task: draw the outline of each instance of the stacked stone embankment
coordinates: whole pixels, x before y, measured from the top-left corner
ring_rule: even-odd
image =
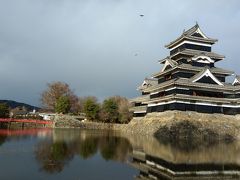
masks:
[[[54,123],[53,127],[56,128],[79,128],[84,129],[101,130],[121,130],[122,128],[127,126],[127,124],[122,124],[104,123],[100,123],[88,121],[80,121],[73,116],[63,115],[56,115],[54,119]]]
[[[230,140],[235,139],[240,139],[240,116],[238,115],[234,116],[230,115],[216,114],[209,114],[193,112],[171,111],[165,111],[167,112],[155,113],[151,113],[142,118],[136,118],[131,121],[128,125],[127,131],[136,133],[140,134],[144,134],[153,135],[157,137],[167,137],[171,139],[175,139],[175,140],[187,138],[187,139],[192,138],[202,138],[203,140],[207,138],[224,139]]]
[[[55,117],[54,128],[80,128],[84,129],[115,130],[121,131],[125,133],[132,133],[142,135],[149,135],[159,137],[163,137],[167,136],[173,138],[189,138],[185,136],[187,136],[195,138],[200,137],[204,139],[208,138],[229,139],[240,139],[240,115],[232,116],[233,115],[213,114],[209,114],[193,112],[171,111],[165,111],[167,112],[155,113],[148,113],[145,117],[137,118],[133,118],[129,124],[113,124],[105,123],[87,122],[82,122],[70,116],[64,116],[60,115]]]

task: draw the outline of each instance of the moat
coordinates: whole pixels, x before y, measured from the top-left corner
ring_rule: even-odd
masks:
[[[166,142],[152,137],[142,136],[125,136],[113,131],[97,131],[73,129],[69,129],[7,130],[0,130],[0,168],[5,171],[0,172],[0,179],[28,179],[30,173],[33,180],[34,179],[114,179],[144,179],[183,179],[187,178],[194,179],[203,179],[207,178],[218,179],[238,179],[240,172],[240,142],[213,143],[202,146],[193,142],[176,142],[176,144],[169,144]]]

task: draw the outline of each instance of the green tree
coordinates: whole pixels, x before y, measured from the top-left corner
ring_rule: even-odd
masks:
[[[5,118],[9,117],[9,109],[8,105],[4,103],[0,103],[0,118]]]
[[[87,119],[90,120],[94,121],[98,120],[99,116],[100,107],[98,103],[97,102],[96,98],[88,97],[86,98],[85,99],[83,105],[83,110],[86,115]]]
[[[66,96],[61,96],[61,97],[57,99],[55,107],[55,111],[58,113],[62,113],[64,114],[68,113],[71,107],[69,98]]]
[[[101,117],[104,122],[117,123],[118,121],[119,116],[118,109],[118,105],[115,99],[114,98],[111,98],[104,100],[101,111]]]

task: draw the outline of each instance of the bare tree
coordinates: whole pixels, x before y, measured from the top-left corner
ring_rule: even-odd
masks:
[[[41,100],[43,107],[47,109],[54,110],[56,103],[59,98],[64,96],[65,97],[69,98],[70,103],[71,107],[71,111],[74,112],[78,111],[80,106],[79,103],[78,97],[76,96],[70,88],[68,84],[63,82],[54,82],[52,83],[48,83],[47,85],[47,89],[43,92],[41,96]]]
[[[132,116],[132,114],[129,110],[130,106],[130,104],[127,98],[119,96],[113,96],[115,97],[111,97],[117,102],[118,107],[119,119],[118,121],[121,123],[127,123],[131,120]]]

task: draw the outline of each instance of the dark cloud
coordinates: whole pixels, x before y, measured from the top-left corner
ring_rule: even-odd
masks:
[[[212,49],[228,57],[220,65],[240,73],[239,67],[239,52],[238,44],[240,40],[240,0],[207,0],[197,1],[187,0],[183,1],[173,0],[166,1],[152,0],[78,0],[41,0],[37,1],[29,0],[0,0],[0,80],[1,84],[0,99],[12,99],[38,105],[40,94],[45,87],[47,82],[62,81],[68,82],[79,96],[94,95],[102,99],[107,96],[119,94],[123,96],[132,97],[137,95],[136,87],[144,77],[160,70],[160,65],[156,62],[167,55],[168,51],[163,46],[178,36],[183,30],[192,27],[197,20],[203,30],[210,37],[219,38],[219,43]],[[145,14],[141,18],[139,14]]]

